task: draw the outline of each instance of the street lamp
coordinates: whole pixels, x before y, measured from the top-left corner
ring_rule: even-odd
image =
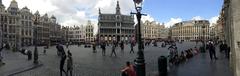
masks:
[[[202,26],[203,34],[203,52],[207,51],[206,50],[205,37],[205,27],[206,29],[205,25]]]
[[[140,25],[141,21],[141,16],[146,14],[141,14],[142,6],[142,0],[133,0],[134,2],[135,8],[137,12],[138,13],[132,13],[131,11],[131,14],[136,14],[137,19],[138,23],[138,29],[137,27],[138,31],[137,29],[138,33],[137,32],[138,38],[137,36],[138,40],[138,50],[139,48],[137,55],[138,53],[138,56],[136,60],[136,64],[135,62],[136,66],[136,70],[137,76],[145,76],[146,75],[145,70],[145,63],[143,49],[142,41],[141,36],[141,23]]]
[[[34,23],[34,59],[33,63],[36,64],[38,64],[38,55],[37,42],[37,24],[38,26],[37,18],[35,18]]]

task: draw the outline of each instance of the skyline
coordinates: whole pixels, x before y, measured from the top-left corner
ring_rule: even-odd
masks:
[[[83,25],[87,23],[87,20],[91,20],[96,28],[97,28],[98,7],[99,8],[100,8],[103,14],[104,13],[115,13],[115,10],[116,2],[119,1],[122,14],[126,14],[129,15],[131,11],[135,13],[134,5],[132,0],[70,0],[72,1],[61,0],[16,0],[20,9],[26,6],[34,13],[35,13],[37,9],[40,13],[42,15],[46,13],[50,16],[55,15],[56,16],[58,20],[57,20],[61,25],[66,26]],[[152,0],[144,0],[142,12],[148,14],[148,15],[143,17],[142,20],[144,21],[148,20],[151,21],[155,21],[161,23],[163,23],[168,27],[173,24],[178,22],[195,19],[197,20],[204,19],[208,20],[212,23],[215,23],[218,18],[223,2],[222,0],[196,0],[192,1],[184,0],[156,0],[158,1]],[[12,0],[2,0],[6,8],[6,10]],[[202,10],[197,10],[200,9]]]

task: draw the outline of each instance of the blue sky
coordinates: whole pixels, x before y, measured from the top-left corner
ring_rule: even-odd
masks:
[[[190,20],[194,17],[196,16],[200,16],[202,18],[206,19],[210,19],[215,16],[218,16],[221,9],[222,8],[223,0],[145,0],[144,2],[143,11],[141,12],[149,14],[150,16],[154,18],[154,20],[158,21],[159,22],[168,22],[170,18],[180,18],[183,20]]]

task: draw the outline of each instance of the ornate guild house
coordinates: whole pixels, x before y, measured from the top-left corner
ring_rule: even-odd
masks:
[[[115,14],[105,14],[101,13],[101,11],[99,8],[98,28],[99,26],[98,32],[98,36],[97,36],[100,41],[111,41],[115,40],[119,41],[124,40],[122,41],[127,41],[131,40],[134,35],[134,29],[135,31],[134,24],[134,16],[132,15],[122,15],[120,11],[120,8],[119,3],[117,0],[116,10]]]

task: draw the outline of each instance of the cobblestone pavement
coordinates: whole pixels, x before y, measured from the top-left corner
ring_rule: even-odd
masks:
[[[27,58],[27,56],[22,54],[18,52],[13,52],[9,50],[5,50],[3,51],[2,52],[3,58],[3,62],[6,63],[6,64],[0,67],[0,76],[3,76],[8,75],[12,73],[18,72],[20,70],[26,69],[30,67],[33,67],[33,63],[32,60],[28,61]]]
[[[121,52],[119,47],[116,51],[117,52],[117,56],[110,56],[110,47],[107,47],[107,49],[106,56],[102,56],[100,48],[97,49],[97,53],[92,53],[92,48],[84,48],[83,46],[79,47],[74,45],[69,47],[73,55],[74,65],[74,71],[73,69],[74,76],[120,76],[120,70],[125,66],[125,62],[127,61],[131,61],[131,62],[137,57],[136,52],[137,52],[137,47],[133,48],[135,49],[135,54],[129,54],[130,46],[126,44],[124,52]],[[44,65],[41,67],[22,73],[15,75],[18,76],[59,76],[59,69],[60,57],[57,56],[55,46],[52,46],[54,47],[50,47],[47,51],[47,54],[45,55],[42,54],[43,48],[39,46],[39,54],[40,54],[39,58]],[[145,47],[144,51],[145,57],[147,76],[154,76],[157,72],[157,58],[162,55],[168,56],[168,52],[167,48],[154,47],[150,46],[149,47]],[[195,43],[185,42],[182,44],[177,44],[179,50],[184,50],[196,46]],[[29,47],[28,49],[33,50],[33,47]]]

